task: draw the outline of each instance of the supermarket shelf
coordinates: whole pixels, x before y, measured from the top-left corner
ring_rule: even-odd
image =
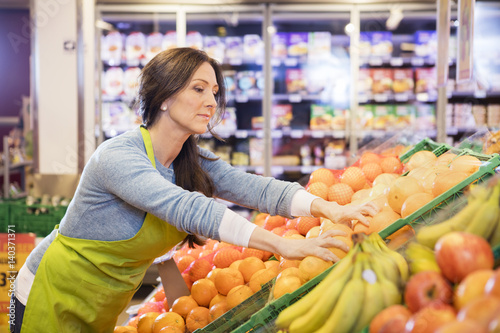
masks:
[[[411,56],[413,57],[392,57],[388,58],[380,57],[376,57],[364,58],[360,59],[360,65],[363,67],[424,67],[435,66],[435,59],[427,57]]]
[[[324,167],[323,165],[311,166],[280,166],[271,166],[271,173],[274,175],[278,175],[283,174],[287,172],[299,172],[303,174],[307,174],[311,173],[315,170]],[[247,172],[259,174],[264,174],[264,166],[233,166],[236,168]]]
[[[26,162],[22,162],[11,164],[9,164],[9,170],[14,170],[22,168],[28,166],[30,166],[34,163],[31,161],[24,161]],[[4,167],[0,166],[0,173],[3,173],[4,171]]]
[[[271,137],[277,139],[284,137],[290,137],[295,139],[299,139],[304,137],[319,138],[331,137],[334,138],[346,138],[346,130],[321,130],[299,129],[273,129],[271,133]],[[217,133],[220,137],[225,138],[234,137],[239,139],[243,139],[251,137],[263,138],[264,133],[263,130],[235,130],[237,131],[225,132],[222,131]],[[210,138],[213,136],[209,133],[205,133],[200,136],[203,138]]]

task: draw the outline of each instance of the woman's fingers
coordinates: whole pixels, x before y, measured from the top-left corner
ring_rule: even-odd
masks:
[[[319,238],[325,238],[337,236],[347,236],[347,235],[344,231],[340,230],[330,229],[320,235]]]

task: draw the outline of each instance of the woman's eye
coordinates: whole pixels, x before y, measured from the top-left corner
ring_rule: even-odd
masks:
[[[199,93],[203,92],[203,88],[196,87],[194,88],[196,92],[201,92]]]

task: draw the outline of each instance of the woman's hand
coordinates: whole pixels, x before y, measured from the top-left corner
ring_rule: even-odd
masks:
[[[282,238],[277,252],[286,259],[299,260],[309,256],[315,256],[327,261],[331,261],[336,262],[340,259],[327,248],[335,247],[347,252],[351,249],[341,240],[334,238],[334,236],[347,236],[347,234],[340,230],[333,230],[331,229],[319,235],[318,237],[305,239],[296,239]]]
[[[378,213],[379,209],[377,205],[371,202],[361,205],[346,205],[344,206],[318,198],[313,201],[311,205],[311,213],[317,217],[323,217],[328,219],[335,223],[342,223],[352,228],[356,220],[369,227],[369,222],[366,216],[373,216]]]

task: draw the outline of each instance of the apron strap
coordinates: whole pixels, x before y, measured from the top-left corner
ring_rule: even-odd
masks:
[[[149,158],[154,168],[156,168],[156,165],[155,160],[153,147],[150,135],[148,131],[144,126],[145,125],[141,125],[140,128],[143,137],[146,150],[148,158]]]

